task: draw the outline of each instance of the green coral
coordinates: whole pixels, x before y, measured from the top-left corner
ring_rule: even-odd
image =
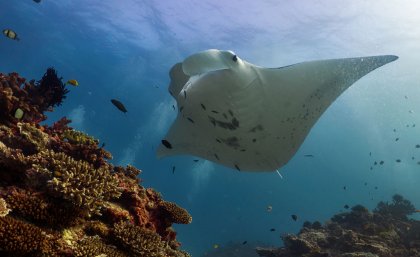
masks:
[[[62,135],[62,139],[66,140],[71,143],[76,144],[82,144],[87,145],[85,144],[92,145],[97,145],[99,141],[96,139],[80,131],[79,131],[72,129],[68,129],[64,131]]]

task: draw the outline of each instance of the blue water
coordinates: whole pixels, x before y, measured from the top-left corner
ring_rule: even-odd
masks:
[[[228,242],[261,242],[276,246],[281,245],[279,235],[298,231],[304,221],[325,221],[345,205],[362,204],[372,209],[379,200],[389,200],[393,194],[400,193],[419,207],[420,153],[414,146],[420,142],[420,92],[419,88],[420,36],[420,4],[416,1],[373,1],[351,0],[337,2],[332,0],[310,1],[205,1],[68,0],[42,0],[39,5],[31,0],[1,0],[0,5],[0,29],[12,28],[22,40],[14,41],[0,35],[0,72],[17,72],[29,79],[40,79],[48,67],[53,66],[64,80],[76,78],[81,86],[71,89],[64,104],[48,115],[50,123],[65,115],[73,120],[74,127],[98,138],[114,156],[113,163],[117,165],[133,164],[142,170],[143,186],[156,188],[166,199],[175,202],[189,210],[193,217],[193,224],[175,226],[183,248],[196,256],[211,250],[214,243],[222,246]],[[189,55],[210,48],[234,50],[243,59],[260,66],[277,67],[309,60],[388,54],[399,55],[399,60],[368,74],[337,99],[316,124],[295,156],[281,171],[283,180],[275,173],[240,173],[204,160],[195,163],[190,155],[156,160],[155,149],[177,115],[171,106],[176,103],[167,91],[169,68]],[[128,113],[122,114],[110,102],[111,97],[118,99],[126,105]],[[384,160],[385,164],[370,171],[370,167],[375,160]],[[299,215],[296,222],[291,219],[291,213]],[[273,206],[272,212],[265,211],[268,204]],[[303,157],[313,153],[313,158]],[[173,164],[177,168],[172,175]]]

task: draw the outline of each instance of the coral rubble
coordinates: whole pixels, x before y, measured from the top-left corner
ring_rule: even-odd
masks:
[[[260,256],[271,257],[366,257],[411,257],[420,256],[420,221],[409,219],[408,215],[412,214],[416,211],[414,207],[410,202],[399,195],[394,195],[392,202],[380,202],[375,209],[371,212],[366,208],[360,205],[353,206],[350,212],[339,213],[331,218],[332,219],[322,226],[319,222],[305,222],[304,226],[297,235],[293,235],[289,234],[282,237],[285,246],[282,248],[257,248],[257,251]]]
[[[176,239],[176,233],[172,227],[173,223],[189,224],[192,219],[186,210],[173,203],[164,201],[159,193],[152,189],[142,187],[138,176],[141,171],[130,165],[126,167],[115,166],[108,162],[112,157],[96,139],[70,127],[70,120],[63,118],[50,126],[39,124],[46,119],[45,111],[52,111],[54,107],[61,105],[68,91],[54,69],[50,67],[41,80],[28,82],[16,73],[0,74],[0,256],[128,256],[187,257],[189,254],[179,249],[180,244]]]

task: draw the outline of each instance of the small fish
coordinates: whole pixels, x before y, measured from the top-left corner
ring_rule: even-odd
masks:
[[[237,170],[240,171],[241,171],[238,165],[236,164],[234,165]]]
[[[79,85],[78,81],[74,79],[71,79],[67,81],[66,84],[69,84],[73,86],[78,86]]]
[[[374,165],[377,165],[377,161],[376,162],[375,160]]]
[[[416,158],[413,156],[412,159],[413,160]]]
[[[420,144],[418,144],[414,147],[416,148],[420,148]]]
[[[166,148],[171,149],[172,149],[172,146],[169,141],[165,140],[162,140],[161,142]]]
[[[370,170],[373,170],[373,168],[374,167],[370,166]]]
[[[175,106],[173,104],[172,106],[173,110],[175,110]]]
[[[384,161],[380,161],[379,164],[382,165],[384,164]]]
[[[304,155],[304,157],[313,157],[315,156],[311,154],[308,154]]]
[[[194,121],[190,118],[188,117],[187,119],[192,123],[194,123]]]
[[[270,231],[273,232],[277,230],[275,228],[271,228]]]
[[[184,89],[183,93],[184,91],[184,99],[186,99],[187,95],[186,91]]]
[[[159,88],[159,86],[158,85],[154,85],[155,88]]]
[[[372,152],[369,152],[369,156],[373,155],[372,154]]]
[[[379,187],[375,186],[375,190],[379,189],[377,188]]]
[[[201,103],[201,106],[203,110],[207,110],[206,109],[205,105]]]
[[[127,110],[123,104],[119,101],[115,99],[111,99],[112,104],[114,104],[114,107],[115,105],[118,109],[124,113],[128,112],[127,111]]]
[[[219,245],[218,244],[214,244],[213,247],[214,249],[218,249],[219,247]]]
[[[290,216],[292,217],[291,218],[295,221],[297,221],[298,217],[298,216],[294,214]]]
[[[343,186],[343,190],[346,190],[348,188],[345,186]]]
[[[400,138],[396,138],[395,141],[398,141],[399,139]]]
[[[247,244],[247,241],[245,241],[241,244],[243,245]]]
[[[172,173],[174,174],[176,167],[174,166],[172,166]]]
[[[393,132],[396,132],[396,129],[393,129]]]
[[[268,205],[266,209],[268,211],[266,212],[271,212],[273,207],[270,205]]]
[[[42,1],[40,0],[32,0],[36,3],[40,3]]]
[[[417,213],[420,213],[420,210],[416,210],[413,212]]]
[[[344,206],[345,209],[349,209],[349,207],[347,204],[345,205]]]
[[[399,163],[402,161],[400,159],[396,159],[396,162]]]
[[[405,99],[408,99],[407,95],[405,95]]]
[[[367,186],[367,182],[365,182],[364,185]]]
[[[17,33],[10,29],[4,29],[3,32],[4,35],[10,39],[19,41],[20,40],[17,34]]]
[[[106,144],[104,143],[106,142],[103,142],[100,148],[104,148]]]
[[[200,161],[197,159],[192,160],[195,162],[196,162]]]

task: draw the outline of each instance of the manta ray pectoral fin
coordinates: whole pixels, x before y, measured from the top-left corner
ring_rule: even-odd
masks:
[[[233,52],[229,51],[222,51],[214,49],[203,51],[192,55],[185,59],[182,64],[182,68],[184,73],[189,76],[192,76],[208,72],[225,69],[230,69],[236,61],[234,60],[236,56]]]
[[[184,86],[187,81],[188,81],[190,77],[184,73],[182,67],[182,63],[176,63],[171,69],[169,73],[170,79],[171,79],[168,90],[169,90],[170,94],[176,99],[176,97],[180,92]]]

